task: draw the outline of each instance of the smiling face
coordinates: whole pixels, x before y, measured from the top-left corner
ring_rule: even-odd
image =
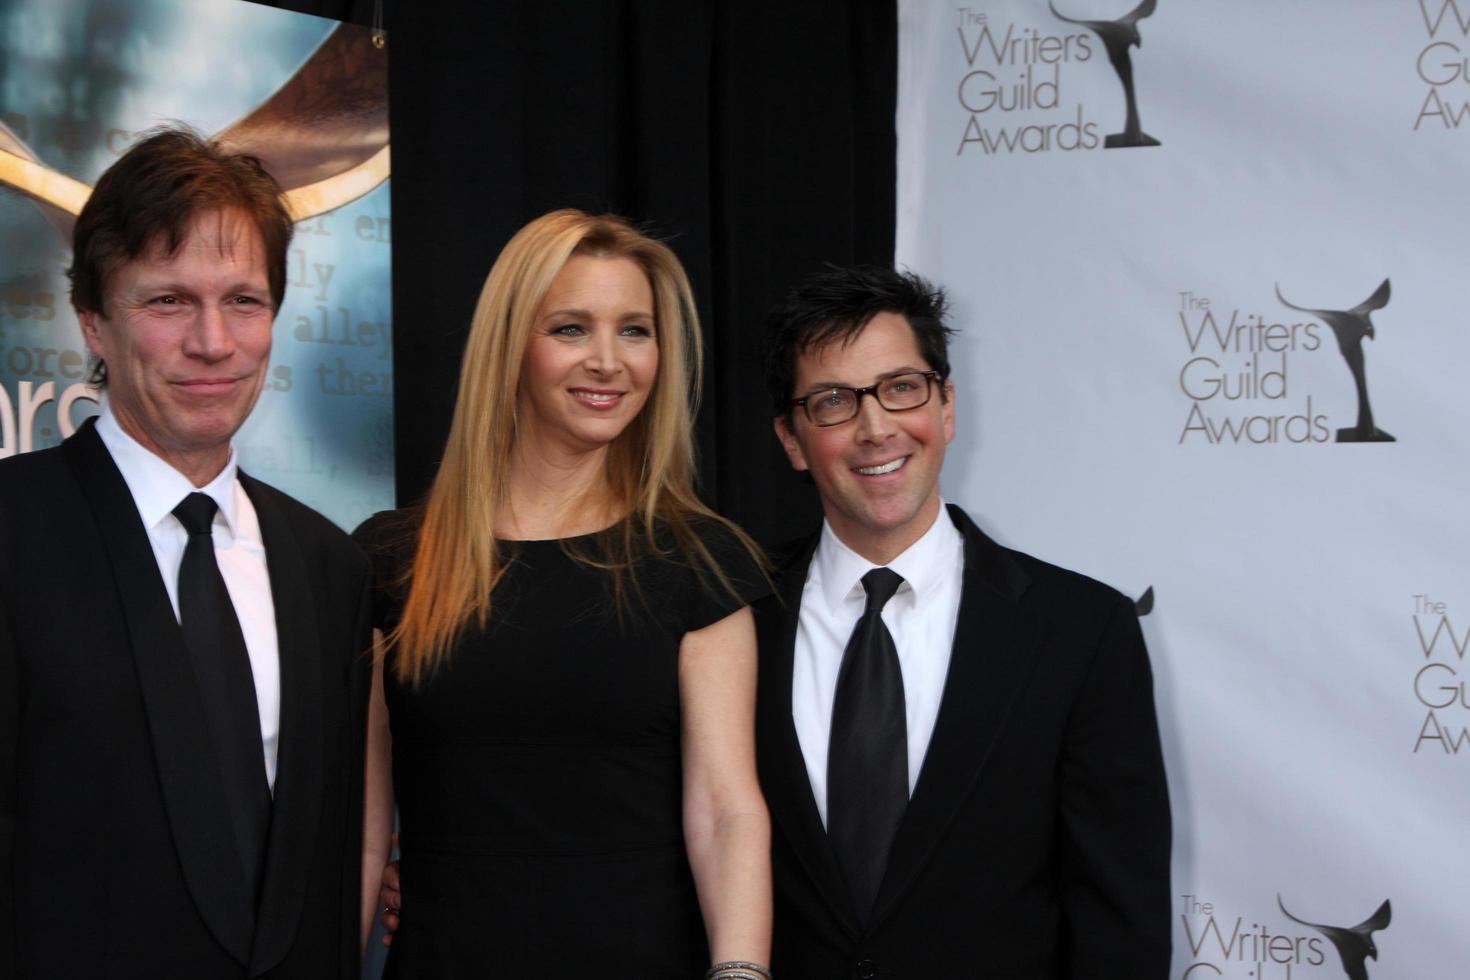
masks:
[[[800,406],[776,420],[776,432],[794,468],[810,472],[821,496],[825,516],[840,540],[869,560],[882,565],[906,549],[931,526],[939,511],[938,481],[946,446],[954,436],[953,386],[944,381],[945,398],[936,390],[926,405],[894,413],[883,408],[873,396],[862,396],[856,418],[824,428],[812,424]],[[875,316],[850,342],[835,341],[798,357],[794,397],[801,397],[832,386],[865,387],[895,374],[930,371],[906,318],[886,311]]]
[[[560,270],[537,310],[522,364],[518,400],[519,438],[571,455],[603,449],[616,439],[643,408],[656,379],[659,359],[652,287],[643,269],[629,258],[573,255]]]
[[[269,359],[273,313],[264,249],[254,224],[231,213],[208,212],[193,220],[178,251],[170,257],[157,245],[113,271],[106,286],[104,310],[77,312],[89,351],[106,363],[108,401],[123,431],[201,486],[218,474],[228,460],[230,440],[248,416],[262,388]]]

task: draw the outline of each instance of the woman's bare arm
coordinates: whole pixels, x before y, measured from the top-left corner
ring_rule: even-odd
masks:
[[[361,876],[362,882],[360,928],[360,951],[364,950],[372,930],[383,870],[388,861],[393,827],[394,805],[391,771],[391,740],[383,681],[384,662],[382,633],[374,629],[374,658],[371,697],[369,704],[365,759],[363,845]]]
[[[756,774],[754,746],[754,708],[756,681],[756,642],[753,617],[747,606],[708,627],[684,635],[680,650],[683,770],[683,818],[686,846],[706,927],[712,962],[739,960],[769,964],[771,921],[770,829],[768,815]]]

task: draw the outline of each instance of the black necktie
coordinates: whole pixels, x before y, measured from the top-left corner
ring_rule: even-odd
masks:
[[[881,882],[894,836],[908,801],[906,718],[902,675],[893,639],[879,613],[904,580],[889,568],[875,568],[862,578],[867,604],[847,644],[839,670],[830,731],[828,763],[828,831],[861,917],[866,921]]]
[[[205,493],[190,493],[173,511],[189,535],[179,571],[178,596],[181,628],[194,670],[239,845],[252,906],[257,899],[271,812],[271,796],[264,767],[264,754],[253,674],[240,625],[216,560],[212,529],[217,503]]]

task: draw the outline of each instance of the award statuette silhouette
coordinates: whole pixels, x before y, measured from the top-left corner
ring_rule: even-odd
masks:
[[[1276,288],[1276,296],[1288,308],[1316,316],[1331,328],[1355,381],[1358,401],[1357,423],[1354,427],[1337,429],[1336,442],[1394,442],[1395,437],[1375,427],[1367,390],[1363,341],[1364,337],[1371,339],[1376,335],[1369,314],[1386,306],[1390,297],[1390,280],[1386,278],[1370,297],[1351,309],[1343,311],[1312,309],[1295,305],[1283,297],[1278,284]]]
[[[1160,141],[1143,132],[1139,123],[1129,47],[1141,47],[1141,39],[1137,25],[1138,21],[1153,14],[1158,0],[1142,0],[1133,11],[1117,21],[1095,21],[1067,17],[1057,11],[1052,0],[1047,0],[1052,14],[1061,20],[1087,27],[1097,34],[1104,44],[1110,61],[1119,78],[1125,93],[1127,113],[1124,131],[1106,136],[1104,146],[1110,148],[1158,146]]]
[[[1278,893],[1278,905],[1283,913],[1292,921],[1319,931],[1331,941],[1338,951],[1348,980],[1369,980],[1365,959],[1378,960],[1378,951],[1372,937],[1373,932],[1387,928],[1391,920],[1391,908],[1389,900],[1385,900],[1376,912],[1367,920],[1353,927],[1338,927],[1318,924],[1299,919],[1286,910],[1281,898]]]

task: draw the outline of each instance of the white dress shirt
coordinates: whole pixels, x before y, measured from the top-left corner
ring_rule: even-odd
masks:
[[[213,539],[217,562],[240,624],[251,665],[263,743],[266,776],[272,791],[275,783],[280,719],[280,670],[275,616],[265,552],[256,513],[237,477],[237,464],[233,446],[226,467],[206,486],[195,488],[188,478],[127,434],[119,425],[104,396],[96,430],[127,485],[146,530],[174,613],[178,617],[178,576],[189,534],[171,511],[193,491],[205,492],[219,505],[214,520]]]
[[[904,687],[910,796],[915,787],[938,714],[951,655],[960,600],[964,561],[964,541],[942,504],[937,518],[923,536],[886,566],[905,579],[880,615],[895,641]],[[867,602],[861,578],[876,566],[842,543],[825,521],[802,594],[795,642],[792,684],[792,715],[818,811],[825,826],[827,819],[827,761],[834,696],[843,653]]]

